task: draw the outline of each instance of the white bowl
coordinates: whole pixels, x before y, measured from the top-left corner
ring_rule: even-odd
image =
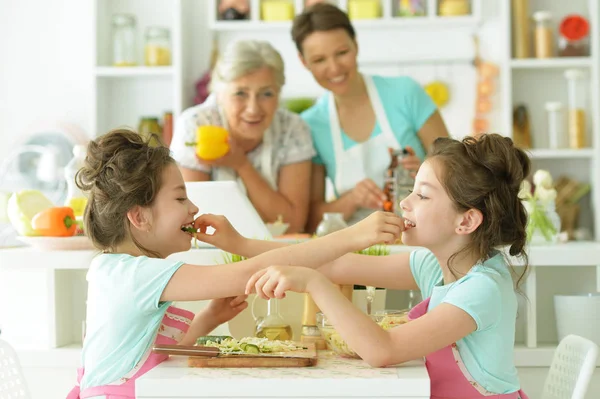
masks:
[[[289,223],[281,223],[277,222],[275,223],[267,223],[266,225],[269,231],[273,237],[277,237],[283,235],[287,231],[289,227]]]

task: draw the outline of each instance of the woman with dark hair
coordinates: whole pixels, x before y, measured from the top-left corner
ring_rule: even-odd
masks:
[[[389,148],[407,148],[411,155],[403,160],[403,166],[415,174],[436,138],[449,135],[437,107],[417,82],[406,76],[388,77],[363,74],[358,69],[357,59],[358,49],[355,31],[346,13],[326,1],[308,7],[294,19],[292,36],[303,64],[311,73],[319,85],[328,91],[311,107],[301,115],[310,127],[317,155],[313,160],[311,207],[307,230],[313,231],[325,212],[341,212],[351,224],[363,218],[375,209],[380,209],[385,198],[382,189],[385,172],[390,163]],[[327,176],[332,181],[337,199],[329,204],[325,199],[325,180]]]

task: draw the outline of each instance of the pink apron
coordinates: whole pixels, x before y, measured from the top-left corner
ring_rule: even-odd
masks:
[[[96,396],[106,396],[106,399],[135,399],[135,380],[168,358],[168,355],[156,354],[149,349],[132,371],[117,381],[108,385],[93,387],[80,391],[79,384],[84,373],[82,368],[78,369],[77,374],[77,385],[71,390],[65,399],[84,399]],[[172,306],[167,309],[160,326],[155,343],[160,345],[167,344],[177,344],[185,335],[194,316],[194,313]]]
[[[475,381],[466,368],[462,360],[455,342],[452,345],[448,346],[426,356],[426,365],[431,382],[431,399],[474,399],[478,398],[495,399],[529,399],[521,390],[508,394],[496,394],[489,392]],[[408,318],[413,320],[426,314],[430,300],[429,297],[410,310]]]

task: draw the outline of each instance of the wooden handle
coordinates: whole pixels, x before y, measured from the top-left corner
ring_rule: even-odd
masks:
[[[220,350],[216,347],[198,346],[167,345],[155,345],[152,350],[156,353],[161,354],[184,356],[192,356],[215,357],[220,354]]]

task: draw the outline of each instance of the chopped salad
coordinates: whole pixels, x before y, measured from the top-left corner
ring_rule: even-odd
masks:
[[[302,350],[308,348],[298,345],[296,342],[290,341],[275,340],[271,341],[266,338],[248,337],[237,339],[230,337],[218,338],[202,337],[197,340],[197,344],[206,346],[219,348],[222,354],[248,354],[289,352],[293,351]]]

